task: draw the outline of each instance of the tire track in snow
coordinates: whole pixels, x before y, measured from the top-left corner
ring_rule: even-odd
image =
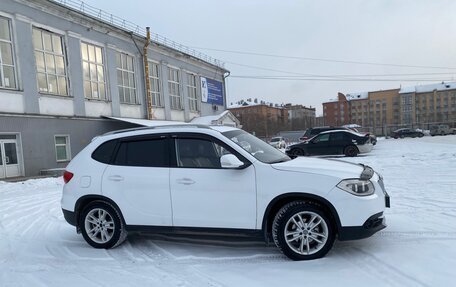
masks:
[[[371,238],[382,238],[380,237],[390,238],[412,240],[456,240],[456,232],[423,231],[396,232],[394,231],[380,231]]]
[[[161,272],[163,277],[166,278],[171,274],[182,282],[177,286],[208,286],[219,287],[226,286],[212,278],[198,271],[192,267],[192,264],[184,264],[180,265],[180,268],[176,269],[176,257],[150,240],[140,240],[137,242],[133,237],[130,243],[131,243],[131,247],[142,252],[142,256],[148,263]]]
[[[392,286],[396,287],[411,286],[430,287],[430,286],[409,275],[408,275],[392,265],[387,263],[368,252],[365,251],[357,247],[348,247],[342,249],[342,257],[348,261],[349,263],[361,268],[357,269],[370,275],[380,279],[385,286]]]

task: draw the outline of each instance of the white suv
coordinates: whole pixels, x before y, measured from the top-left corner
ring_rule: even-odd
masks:
[[[299,157],[292,160],[286,155],[259,139],[244,131],[229,127],[213,127],[194,125],[177,125],[149,128],[143,128],[113,132],[96,138],[70,162],[64,175],[65,183],[61,203],[65,219],[76,228],[90,245],[96,248],[112,248],[123,242],[129,232],[199,231],[234,232],[263,236],[267,243],[271,238],[284,254],[293,260],[302,260],[320,258],[330,250],[335,239],[346,240],[365,238],[386,227],[383,213],[385,206],[389,208],[389,199],[382,182],[382,177],[367,166],[332,160]]]

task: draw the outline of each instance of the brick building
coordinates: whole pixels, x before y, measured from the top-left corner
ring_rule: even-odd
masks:
[[[400,127],[412,127],[429,128],[430,125],[436,123],[446,123],[452,126],[456,125],[456,83],[443,83],[442,83],[368,92],[346,94],[338,93],[338,99],[323,103],[324,121],[326,125],[334,125],[357,124],[361,126],[367,127],[373,132],[377,134],[383,134]]]
[[[288,125],[288,110],[283,107],[274,105],[269,103],[261,102],[260,103],[242,102],[242,104],[234,106],[229,109],[239,120],[244,130],[261,138],[268,138],[274,136],[280,131],[285,129]]]

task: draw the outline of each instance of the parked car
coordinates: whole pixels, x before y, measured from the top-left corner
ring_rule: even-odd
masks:
[[[365,135],[347,130],[333,130],[331,131],[322,132],[310,140],[290,146],[285,150],[287,154],[294,157],[308,155],[329,155],[344,154],[352,157],[357,155],[360,153],[367,153],[372,150],[373,146],[370,142],[370,138],[369,135]]]
[[[377,141],[377,137],[375,135],[368,133],[364,133],[360,132],[357,128],[351,127],[347,127],[348,129],[356,132],[361,134],[368,135],[369,135],[370,139],[370,143],[371,141],[372,145],[376,145]]]
[[[141,128],[109,133],[96,138],[69,163],[63,177],[65,184],[63,188],[61,204],[64,217],[90,245],[96,248],[113,248],[122,243],[129,233],[140,232],[180,231],[231,232],[263,236],[266,241],[272,240],[285,255],[294,260],[305,260],[323,257],[331,248],[335,239],[350,240],[368,237],[386,227],[383,214],[385,207],[389,207],[389,197],[384,188],[382,177],[371,168],[365,165],[313,158],[302,158],[292,159],[263,141],[244,131],[232,127],[220,126],[179,125],[171,126]]]
[[[269,144],[276,148],[280,149],[282,148],[286,148],[286,144],[287,146],[285,139],[282,137],[274,137],[270,140]]]
[[[316,135],[317,135],[323,132],[333,130],[342,130],[340,129],[354,131],[358,133],[360,133],[356,128],[352,127],[331,127],[327,126],[329,127],[320,127],[308,128],[304,134],[300,139],[301,141],[305,141],[310,139]],[[368,133],[365,133],[365,135],[369,135],[371,143],[376,146],[377,140],[376,136]]]
[[[430,134],[431,136],[440,135],[445,135],[452,134],[453,132],[453,130],[447,125],[441,124],[443,125],[434,125],[430,126]]]
[[[400,129],[393,131],[391,136],[396,139],[400,138],[411,137],[413,138],[418,137],[423,137],[424,135],[424,133],[422,131],[410,129],[411,128],[403,128],[401,129]]]
[[[310,139],[322,132],[328,131],[331,130],[336,130],[345,129],[347,128],[335,127],[326,126],[324,127],[317,127],[309,128],[305,131],[304,135],[300,138],[301,141],[305,141]]]

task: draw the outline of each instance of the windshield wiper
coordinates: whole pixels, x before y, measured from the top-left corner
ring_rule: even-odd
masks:
[[[288,161],[291,159],[287,158],[283,158],[281,159],[280,159],[276,161],[271,162],[268,164],[274,164]]]

